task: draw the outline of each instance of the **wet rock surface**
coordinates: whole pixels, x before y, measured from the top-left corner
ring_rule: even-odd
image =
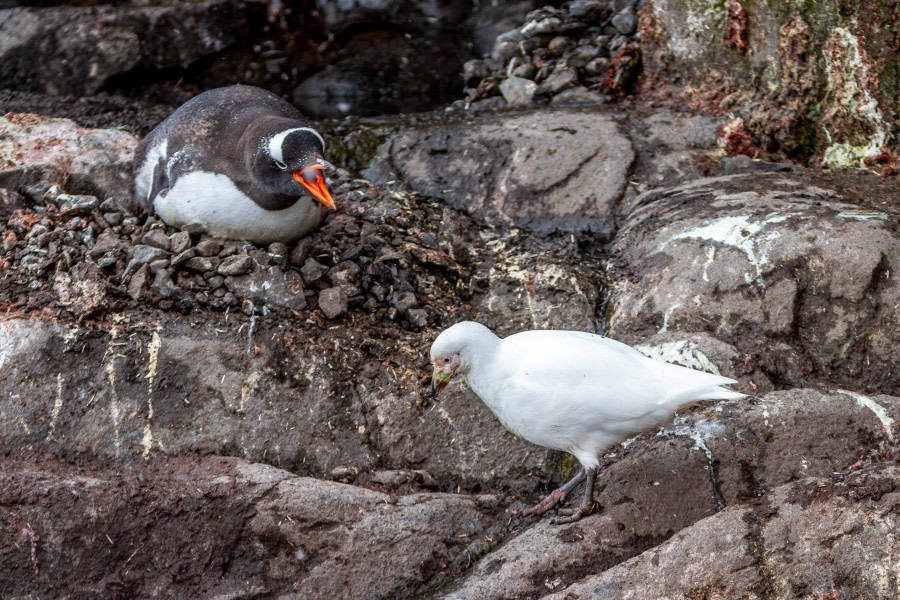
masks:
[[[765,21],[753,3],[686,15],[673,3],[592,0],[542,7],[534,3],[425,3],[407,2],[176,2],[0,10],[0,87],[0,179],[0,532],[0,589],[14,597],[187,597],[510,598],[824,596],[887,598],[897,588],[896,481],[900,383],[897,377],[898,190],[889,149],[869,161],[872,172],[811,170],[772,159],[811,154],[819,134],[803,125],[821,84],[828,88],[825,122],[846,157],[893,127],[869,75],[887,65],[851,25],[807,19],[809,7]],[[428,392],[428,346],[441,329],[461,319],[478,319],[502,335],[538,327],[609,333],[654,357],[735,378],[748,399],[695,406],[664,427],[638,436],[602,456],[595,514],[565,527],[519,513],[574,473],[572,458],[528,444],[508,433],[464,384],[451,385],[436,401]],[[339,210],[298,244],[261,246],[168,227],[153,216],[131,213],[131,152],[137,139],[198,90],[236,82],[255,83],[302,104],[302,91],[317,88],[320,115],[441,108],[429,113],[317,122],[336,168],[327,174]],[[763,65],[736,97],[708,66],[721,65],[721,49],[697,46],[709,35],[741,61]],[[877,9],[860,27],[882,40]],[[748,90],[762,80],[772,95],[761,100]],[[687,22],[710,25],[693,33],[680,29]]]
[[[543,230],[592,230],[608,236],[613,228],[613,207],[624,191],[628,171],[634,156],[632,145],[613,120],[593,114],[559,111],[513,116],[461,120],[457,123],[412,128],[389,138],[369,174],[375,181],[402,178],[416,191],[445,201],[451,206],[487,223]]]

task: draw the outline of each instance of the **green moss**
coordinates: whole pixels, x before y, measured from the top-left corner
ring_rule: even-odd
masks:
[[[379,147],[388,137],[390,129],[382,125],[369,125],[358,121],[350,125],[343,123],[339,126],[326,131],[328,142],[327,157],[330,162],[353,173],[358,173],[369,166],[376,154]]]
[[[580,467],[580,463],[578,463],[573,455],[565,453],[561,459],[558,467],[556,471],[562,481],[566,481],[572,478]]]

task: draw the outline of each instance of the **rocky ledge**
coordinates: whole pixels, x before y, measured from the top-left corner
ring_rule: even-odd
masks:
[[[757,22],[733,7],[724,22],[718,5],[689,15],[711,26],[690,35],[660,2],[572,2],[536,10],[530,2],[512,3],[494,25],[483,56],[465,67],[469,98],[433,113],[321,122],[336,169],[329,182],[340,209],[299,244],[260,246],[167,226],[152,216],[131,213],[131,157],[138,137],[188,95],[191,86],[154,81],[147,101],[106,93],[136,74],[169,73],[180,61],[208,65],[242,33],[229,16],[265,11],[272,28],[297,20],[280,4],[216,2],[12,10],[0,24],[50,58],[68,57],[84,98],[76,102],[48,96],[70,80],[27,73],[20,46],[6,44],[0,82],[29,81],[32,93],[4,90],[0,105],[17,109],[0,118],[0,529],[0,588],[7,597],[388,598],[896,598],[900,585],[897,569],[900,303],[900,188],[888,169],[824,171],[762,159],[789,155],[794,119],[817,87],[779,119],[739,121],[720,109],[741,104],[741,94],[714,110],[687,111],[686,103],[657,101],[674,89],[646,91],[680,60],[694,65],[684,78],[708,76],[716,51],[698,45],[725,23],[733,34],[720,40],[741,64],[764,56],[764,39],[741,27]],[[604,456],[593,515],[566,527],[520,515],[523,509],[573,473],[572,459],[512,437],[464,385],[450,386],[437,402],[427,394],[429,344],[441,329],[461,319],[478,319],[503,335],[524,329],[564,328],[608,334],[658,358],[736,378],[748,399],[693,406],[664,427],[635,437]],[[459,19],[451,5],[397,2],[350,14],[316,2],[321,23],[339,33],[328,43],[371,38],[359,15],[400,40],[406,27],[442,32]],[[807,7],[775,20],[780,51],[783,65],[824,34],[832,58],[852,54],[832,21],[814,21]],[[148,32],[174,15],[208,40],[166,55]],[[81,44],[104,37],[111,38],[94,70],[78,71]],[[268,75],[280,82],[284,57],[267,42],[254,51]],[[51,48],[32,41],[70,21],[68,45]],[[823,68],[816,60],[781,72],[788,83]],[[649,74],[624,69],[637,48]],[[509,99],[533,87],[528,103]],[[642,89],[655,101],[621,94]],[[853,116],[831,111],[829,124]]]

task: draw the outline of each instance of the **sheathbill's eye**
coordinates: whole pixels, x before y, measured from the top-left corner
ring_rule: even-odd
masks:
[[[278,160],[274,160],[275,165],[281,170],[285,170],[287,167],[286,163],[283,162]]]
[[[449,364],[451,360],[449,357],[446,357],[443,359],[445,364]]]

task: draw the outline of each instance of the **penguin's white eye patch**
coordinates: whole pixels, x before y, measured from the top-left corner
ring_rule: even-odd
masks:
[[[283,162],[279,160],[274,160],[274,164],[281,170],[285,170],[287,167],[286,163]]]

